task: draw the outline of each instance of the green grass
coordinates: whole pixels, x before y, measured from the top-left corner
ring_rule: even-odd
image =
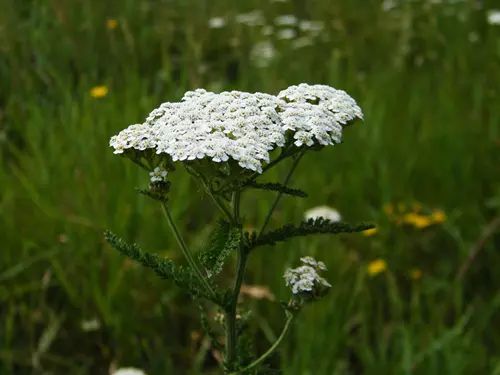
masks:
[[[281,274],[303,254],[315,255],[329,266],[328,279],[333,286],[331,295],[302,312],[273,362],[287,374],[454,374],[500,374],[500,277],[498,273],[500,238],[497,232],[489,237],[463,278],[454,278],[487,224],[498,214],[500,187],[500,108],[497,102],[500,78],[500,28],[486,24],[484,9],[472,9],[464,22],[447,13],[445,6],[415,2],[384,13],[378,1],[290,1],[283,3],[235,1],[24,1],[3,0],[0,7],[0,374],[106,374],[111,364],[144,368],[150,375],[215,373],[215,362],[190,335],[200,331],[198,311],[187,296],[144,269],[129,263],[103,241],[103,230],[109,229],[148,250],[183,260],[157,205],[134,192],[134,187],[147,185],[147,176],[133,164],[113,154],[108,145],[109,137],[132,123],[142,122],[150,111],[164,101],[178,101],[185,91],[200,87],[216,90],[243,90],[276,93],[290,85],[302,82],[329,84],[356,97],[366,118],[344,132],[344,145],[306,156],[293,179],[293,186],[308,191],[309,197],[298,202],[284,197],[271,224],[301,220],[305,209],[326,203],[338,209],[347,222],[372,221],[380,226],[376,236],[351,235],[300,240],[263,250],[251,260],[246,284],[268,285],[279,300],[289,298]],[[267,68],[257,68],[249,61],[251,46],[263,38],[256,30],[230,21],[224,29],[208,29],[209,17],[228,16],[259,8],[270,23],[276,15],[293,13],[303,19],[325,20],[325,40],[300,50],[291,49],[287,41],[275,41],[280,54]],[[189,176],[179,172],[174,178],[172,211],[193,248],[205,242],[218,211]],[[448,221],[422,230],[390,222],[381,207],[400,202],[444,210]],[[263,353],[285,320],[281,308],[270,301],[245,300],[254,313],[256,350]],[[274,196],[266,193],[243,197],[247,224],[259,226]],[[369,262],[379,257],[388,263],[388,271],[371,278],[365,270]],[[102,329],[83,333],[80,322],[97,317]],[[97,85],[107,85],[110,91],[104,98],[92,98],[88,92]],[[415,281],[407,276],[410,268],[422,269],[423,277]],[[106,29],[108,17],[118,21],[117,29]],[[281,181],[287,172],[285,167],[274,174]],[[480,37],[476,44],[468,41],[472,31]],[[231,277],[234,264],[225,269],[225,278]],[[467,9],[467,3],[447,7]]]

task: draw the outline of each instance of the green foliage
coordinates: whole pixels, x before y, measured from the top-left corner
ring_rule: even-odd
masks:
[[[279,183],[258,183],[253,180],[248,180],[243,186],[248,186],[257,189],[272,191],[296,197],[306,198],[308,196],[307,193],[299,189],[290,188]]]
[[[235,254],[239,247],[241,236],[241,228],[237,226],[233,226],[228,222],[224,220],[220,220],[211,235],[210,240],[210,246],[198,253],[199,259],[202,264],[205,268],[209,277],[219,274],[222,270],[225,261],[231,254]]]
[[[162,186],[157,183],[149,189],[145,189],[135,188],[138,193],[151,198],[156,201],[163,203],[167,203],[168,202],[168,198],[163,191]]]
[[[278,242],[282,242],[294,237],[304,236],[316,234],[334,234],[360,232],[376,227],[375,225],[369,224],[362,224],[352,225],[340,222],[333,222],[320,218],[304,221],[297,225],[292,224],[288,224],[278,229],[270,231],[258,236],[256,232],[251,233],[247,232],[245,233],[247,240],[247,251],[250,251],[257,247],[268,245],[274,246]]]
[[[104,237],[109,243],[113,247],[124,255],[148,268],[152,269],[160,278],[173,281],[176,285],[190,293],[194,297],[201,297],[223,305],[225,302],[225,292],[218,289],[215,296],[208,293],[204,287],[198,280],[191,269],[184,267],[176,267],[172,261],[161,257],[155,254],[150,254],[142,251],[137,244],[128,244],[122,239],[107,230]]]

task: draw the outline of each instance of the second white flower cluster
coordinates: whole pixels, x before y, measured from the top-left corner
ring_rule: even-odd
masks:
[[[186,93],[180,103],[164,103],[148,116],[145,123],[132,125],[111,138],[110,145],[117,155],[129,151],[141,152],[152,148],[156,154],[165,154],[171,157],[172,161],[185,161],[208,158],[217,163],[226,162],[230,159],[235,160],[242,168],[262,173],[263,162],[270,163],[270,151],[278,147],[283,147],[291,139],[295,147],[319,145],[331,145],[341,142],[342,128],[356,118],[362,119],[363,115],[355,100],[344,91],[323,85],[299,84],[280,92],[277,96],[261,93],[250,93],[237,91],[225,92],[218,94],[201,89]]]
[[[300,259],[304,265],[294,269],[289,269],[285,271],[284,278],[287,286],[291,288],[293,294],[309,293],[313,292],[315,288],[330,288],[331,286],[324,278],[320,276],[320,272],[327,269],[324,263],[320,261],[316,261],[313,257],[304,257]]]

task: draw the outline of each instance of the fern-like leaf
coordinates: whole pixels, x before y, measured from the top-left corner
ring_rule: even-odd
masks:
[[[200,261],[207,271],[208,276],[211,277],[221,272],[225,261],[229,255],[237,250],[239,246],[241,237],[240,232],[240,228],[238,227],[231,226],[229,222],[222,220],[217,223],[216,228],[211,235],[210,246],[209,248],[199,253],[199,257]]]
[[[146,189],[142,189],[136,188],[136,191],[141,194],[149,197],[155,200],[163,203],[167,203],[168,199],[163,192]]]
[[[263,234],[259,236],[254,232],[251,233],[245,232],[247,245],[246,247],[248,251],[260,246],[269,245],[274,245],[278,242],[282,242],[292,237],[305,236],[313,234],[335,234],[344,233],[361,232],[375,227],[373,224],[364,224],[364,223],[355,225],[339,222],[334,222],[322,218],[312,219],[302,222],[298,225],[288,224],[280,228]]]
[[[164,279],[173,281],[176,285],[188,291],[194,297],[202,297],[224,306],[226,304],[227,292],[222,290],[218,290],[213,286],[215,291],[214,295],[208,293],[204,287],[199,281],[193,272],[188,267],[176,267],[172,261],[154,254],[143,252],[137,244],[129,244],[109,231],[106,231],[104,235],[108,243],[117,250],[124,255],[148,268],[152,269],[158,276]]]
[[[290,196],[300,197],[304,198],[308,196],[307,193],[299,189],[293,189],[279,183],[258,183],[253,180],[248,180],[244,185],[257,189],[279,192],[283,194],[292,195]]]

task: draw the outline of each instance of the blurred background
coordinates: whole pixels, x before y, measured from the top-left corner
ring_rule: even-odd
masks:
[[[246,276],[243,302],[252,312],[255,353],[262,353],[279,334],[285,317],[277,301],[290,298],[281,276],[286,267],[297,264],[299,256],[312,255],[326,263],[332,291],[325,299],[304,309],[272,363],[289,375],[343,374],[500,374],[500,102],[500,4],[495,0],[259,0],[0,0],[0,374],[107,374],[119,367],[134,366],[150,374],[216,374],[220,354],[212,348],[199,323],[199,309],[186,294],[121,256],[102,240],[106,228],[150,251],[184,262],[156,203],[135,193],[134,187],[147,187],[148,174],[111,152],[109,138],[132,123],[142,123],[150,111],[166,101],[179,101],[185,91],[201,87],[214,91],[237,90],[273,93],[297,83],[328,84],[351,94],[363,109],[366,119],[345,130],[343,144],[305,157],[291,184],[308,192],[308,199],[283,198],[272,220],[272,226],[301,221],[306,210],[323,204],[336,209],[347,223],[368,222],[378,225],[376,230],[359,234],[301,239],[255,253]],[[179,171],[173,180],[172,210],[192,249],[204,244],[217,217],[216,209],[190,177]],[[274,194],[245,195],[244,210],[247,228],[261,225]],[[235,264],[227,264],[221,282],[231,279]],[[281,181],[288,170],[286,165],[272,176]]]

